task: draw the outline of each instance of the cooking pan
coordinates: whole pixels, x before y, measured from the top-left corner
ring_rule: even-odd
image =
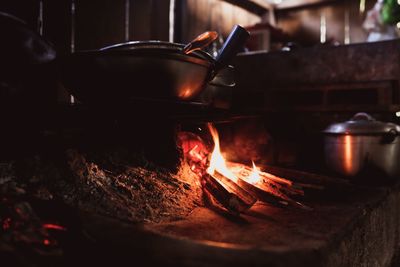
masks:
[[[120,103],[135,98],[168,99],[190,100],[198,96],[207,85],[212,82],[220,85],[233,86],[232,80],[226,78],[226,71],[230,61],[243,46],[249,35],[247,31],[236,24],[216,58],[212,57],[207,53],[199,49],[209,42],[203,38],[197,38],[188,45],[157,41],[139,41],[115,45],[94,51],[77,52],[61,60],[60,69],[61,78],[71,93],[84,103],[95,104],[106,102],[111,103]],[[225,73],[218,78],[219,73]]]
[[[52,44],[48,42],[20,19],[9,14],[0,12],[0,36],[3,37],[0,43],[0,97],[1,106],[13,107],[19,110],[34,106],[42,106],[52,104],[56,97],[54,67],[51,66],[57,56],[56,51]]]

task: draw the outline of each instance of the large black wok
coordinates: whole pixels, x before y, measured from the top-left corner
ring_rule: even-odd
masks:
[[[23,21],[9,14],[0,12],[0,36],[2,36],[0,43],[0,99],[1,107],[12,107],[18,109],[37,106],[51,105],[56,99],[55,74],[52,64],[56,58],[56,51],[54,47],[41,36],[33,30]]]
[[[60,74],[68,90],[83,103],[120,103],[134,98],[171,99],[189,100],[199,95],[209,82],[217,80],[220,84],[224,83],[224,79],[218,76],[230,61],[244,45],[249,33],[239,26],[235,26],[216,59],[204,51],[198,50],[184,53],[184,45],[180,44],[156,41],[146,41],[132,42],[116,45],[93,51],[78,52],[60,60]]]

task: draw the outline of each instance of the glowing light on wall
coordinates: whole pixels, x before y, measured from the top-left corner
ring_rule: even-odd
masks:
[[[130,0],[126,0],[125,3],[125,41],[129,41],[130,37],[129,35],[130,29]]]
[[[174,36],[175,18],[175,0],[170,0],[169,15],[169,42],[174,42]]]
[[[344,44],[350,44],[351,40],[350,39],[350,12],[348,8],[345,9],[344,20]]]
[[[360,0],[359,9],[359,11],[362,15],[365,11],[366,5],[366,0]],[[399,3],[400,0],[398,0]]]
[[[327,30],[326,23],[326,17],[325,13],[323,13],[321,14],[320,23],[320,41],[321,43],[325,43],[326,41],[326,28]]]

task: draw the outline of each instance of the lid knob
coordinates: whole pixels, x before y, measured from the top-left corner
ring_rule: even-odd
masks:
[[[375,121],[375,120],[372,116],[367,113],[363,112],[360,112],[356,114],[351,118],[351,121]]]

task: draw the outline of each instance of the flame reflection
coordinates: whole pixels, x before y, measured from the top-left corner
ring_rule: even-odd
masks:
[[[352,145],[352,136],[348,135],[345,135],[344,143],[345,147],[344,156],[344,166],[347,173],[351,173],[353,168],[353,164]]]
[[[192,86],[188,85],[190,86],[185,86],[179,89],[178,93],[178,97],[182,99],[186,99],[190,98],[193,94],[193,91]]]

